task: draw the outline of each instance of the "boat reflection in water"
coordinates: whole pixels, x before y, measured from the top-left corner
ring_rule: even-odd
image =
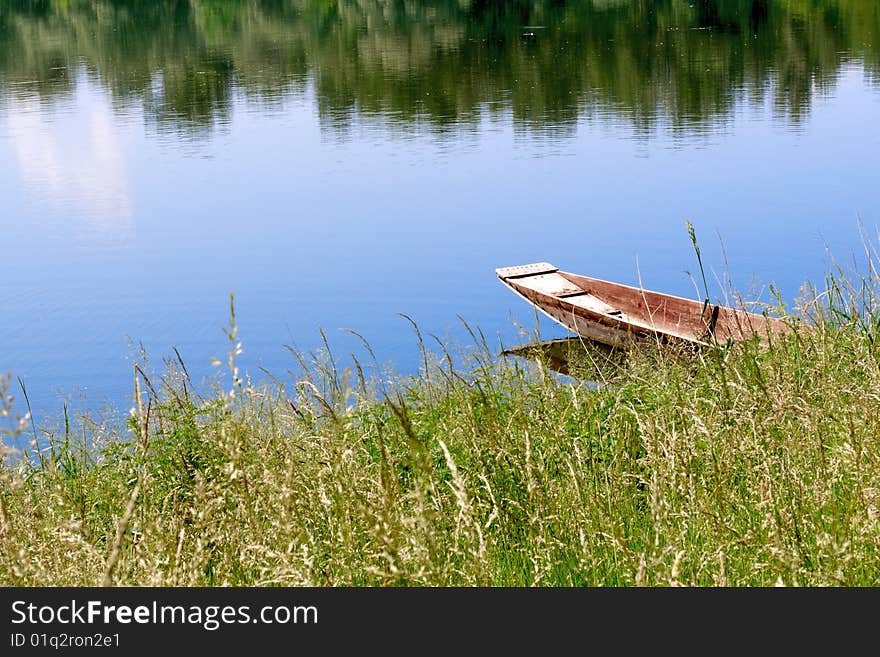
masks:
[[[556,373],[581,380],[601,382],[612,369],[619,368],[625,363],[626,353],[624,349],[612,347],[601,343],[576,337],[571,337],[542,341],[535,341],[501,351],[502,356],[512,356],[535,362]]]

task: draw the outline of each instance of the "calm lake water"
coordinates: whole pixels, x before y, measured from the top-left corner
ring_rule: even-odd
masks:
[[[791,302],[806,278],[819,282],[833,254],[844,260],[860,249],[859,219],[873,232],[880,218],[880,3],[872,0],[746,0],[440,1],[188,0],[184,1],[4,0],[0,5],[0,368],[22,378],[36,408],[59,410],[63,398],[83,407],[130,403],[132,361],[142,343],[158,367],[176,346],[194,376],[209,375],[211,356],[223,357],[229,293],[234,290],[245,368],[258,379],[264,368],[283,379],[294,362],[283,344],[316,350],[322,327],[336,352],[363,354],[357,339],[339,329],[354,328],[370,341],[378,357],[406,373],[420,362],[413,328],[396,313],[409,314],[425,333],[465,344],[460,315],[493,341],[520,342],[516,322],[533,327],[534,313],[494,278],[495,267],[545,260],[572,271],[695,298],[696,263],[684,221],[694,223],[709,273],[727,269],[741,291],[767,299],[771,283]],[[563,335],[563,329],[541,324],[547,337]]]

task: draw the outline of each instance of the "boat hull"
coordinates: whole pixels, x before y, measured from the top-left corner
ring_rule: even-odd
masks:
[[[714,305],[561,271],[549,263],[535,263],[527,265],[497,269],[496,274],[504,284],[553,320],[579,336],[614,347],[621,347],[644,341],[687,343],[706,345],[720,341],[749,339],[757,334],[766,338],[789,331],[788,325],[778,319],[724,306]]]

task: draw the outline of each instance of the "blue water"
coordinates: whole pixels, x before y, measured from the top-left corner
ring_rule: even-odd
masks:
[[[774,99],[772,77],[765,81],[769,94],[737,90],[724,114],[682,127],[661,114],[646,130],[608,104],[583,104],[573,121],[535,125],[506,104],[452,121],[442,129],[417,117],[402,124],[394,111],[348,112],[344,131],[330,127],[312,76],[268,104],[232,87],[221,119],[194,132],[157,125],[139,99],[121,99],[87,66],[68,68],[69,91],[49,99],[6,84],[0,95],[0,370],[21,378],[40,413],[56,412],[65,398],[83,407],[130,403],[133,360],[142,344],[158,367],[176,346],[195,377],[211,375],[210,357],[224,358],[230,292],[234,292],[243,353],[239,362],[255,379],[264,376],[261,367],[284,379],[295,363],[283,344],[316,350],[323,327],[335,351],[363,353],[356,338],[339,329],[354,328],[369,340],[379,359],[405,372],[419,367],[415,333],[400,313],[411,315],[423,332],[454,342],[468,342],[459,315],[494,341],[521,342],[517,323],[533,327],[534,312],[495,279],[494,268],[545,260],[570,271],[696,298],[699,276],[684,220],[694,223],[715,294],[724,268],[747,297],[769,299],[770,283],[791,303],[806,279],[820,281],[834,254],[843,259],[860,250],[859,221],[875,233],[880,213],[877,181],[880,170],[880,91],[857,59],[841,66],[832,84],[811,89],[806,113],[795,121]],[[561,336],[565,331],[542,320],[543,336]]]

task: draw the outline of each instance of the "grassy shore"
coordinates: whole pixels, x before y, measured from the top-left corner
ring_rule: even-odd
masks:
[[[797,330],[780,341],[743,343],[685,353],[650,347],[615,360],[584,351],[581,375],[602,382],[601,387],[557,377],[539,365],[497,357],[477,335],[465,365],[451,365],[447,354],[425,352],[421,375],[388,379],[363,362],[340,374],[329,355],[303,364],[301,381],[258,385],[241,380],[234,363],[239,339],[231,325],[227,377],[211,393],[197,395],[181,363],[158,374],[135,373],[135,405],[127,422],[98,425],[73,418],[52,430],[22,421],[6,444],[38,435],[45,448],[9,458],[0,473],[0,585],[534,585],[545,586],[788,585],[880,585],[880,308],[875,303],[876,279],[830,277],[822,294],[808,293],[791,320]],[[4,414],[13,417],[7,385]]]

